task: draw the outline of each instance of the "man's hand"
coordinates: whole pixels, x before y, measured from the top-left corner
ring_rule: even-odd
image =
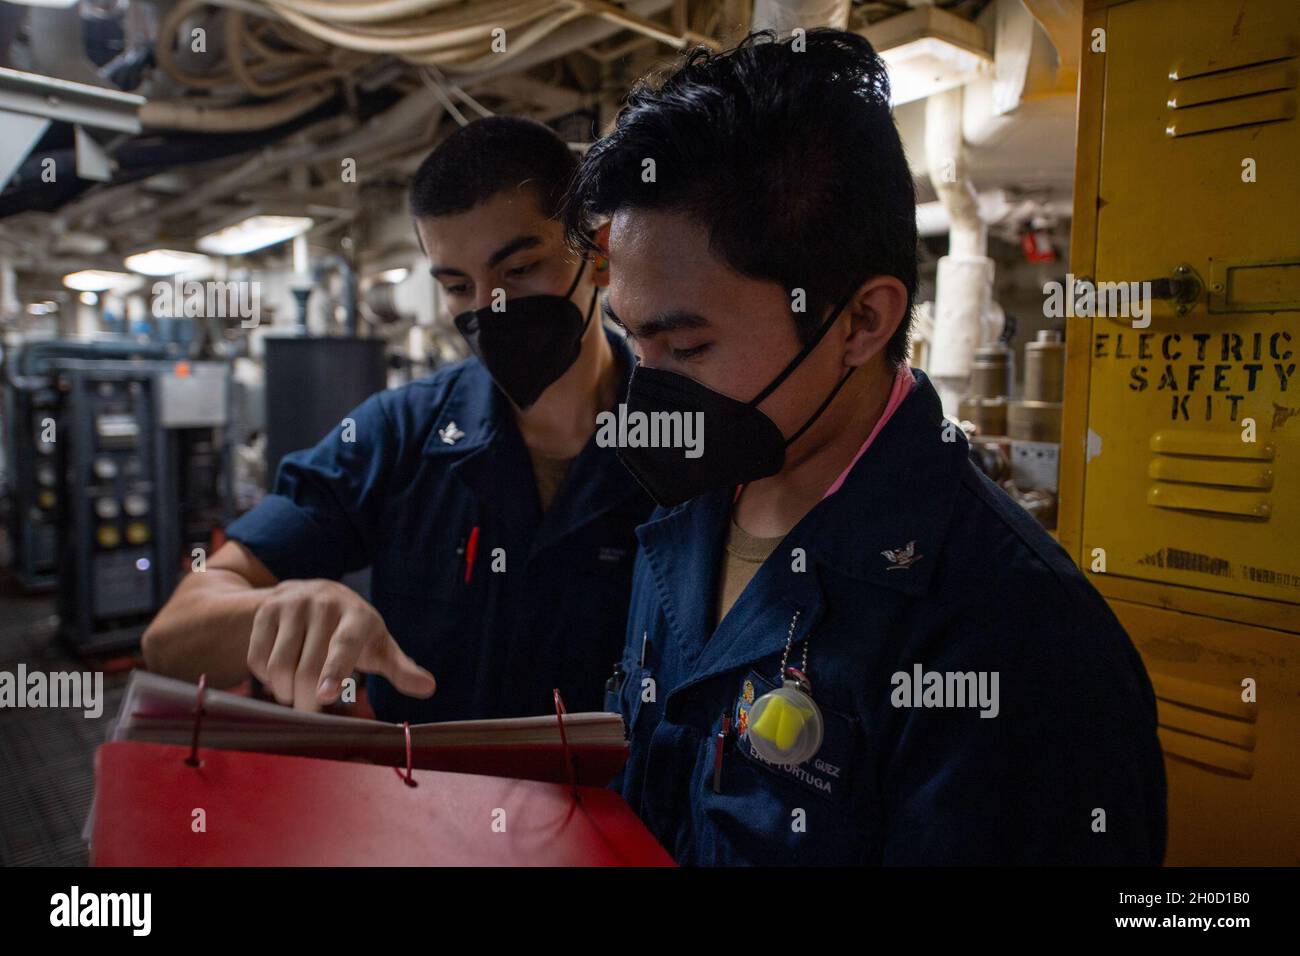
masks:
[[[342,682],[357,669],[385,677],[401,694],[426,699],[437,689],[434,677],[401,651],[376,609],[348,587],[330,580],[286,580],[276,585],[254,615],[247,660],[250,671],[271,690],[278,701],[298,709],[314,711],[338,698]]]

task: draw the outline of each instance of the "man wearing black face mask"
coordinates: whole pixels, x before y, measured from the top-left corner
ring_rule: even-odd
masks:
[[[608,280],[604,260],[571,254],[556,214],[577,162],[563,142],[541,123],[498,116],[469,124],[441,143],[416,171],[410,196],[415,229],[450,316],[475,356],[401,389],[379,393],[352,412],[352,442],[338,428],[312,449],[286,456],[273,494],[227,529],[231,542],[209,560],[206,573],[188,578],[145,636],[145,654],[152,668],[191,679],[206,671],[215,684],[235,683],[251,671],[284,703],[310,710],[338,697],[341,681],[357,667],[370,675],[370,701],[380,719],[411,722],[553,713],[552,688],[559,688],[570,711],[601,709],[607,679],[622,640],[637,526],[653,505],[615,456],[592,439],[597,415],[625,392],[632,363],[628,347],[595,316],[598,290]],[[344,573],[370,565],[372,604],[337,582]]]
[[[1164,778],[1151,684],[1124,629],[1060,547],[1023,511],[970,465],[967,445],[924,374],[907,368],[908,325],[917,279],[914,191],[891,111],[885,66],[861,35],[813,29],[798,47],[762,34],[723,54],[695,51],[672,75],[634,90],[612,133],[591,148],[575,181],[567,216],[576,244],[595,220],[610,219],[608,315],[628,329],[640,358],[615,435],[622,458],[663,508],[642,528],[624,653],[621,703],[632,751],[617,786],[678,862],[701,864],[845,864],[1160,863],[1165,841]],[[703,430],[691,453],[663,438],[689,420]]]

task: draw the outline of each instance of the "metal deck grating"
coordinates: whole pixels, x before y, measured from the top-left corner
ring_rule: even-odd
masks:
[[[104,740],[108,722],[116,713],[130,672],[105,672],[103,714],[96,720],[86,719],[79,710],[43,709],[0,709],[0,866],[45,865],[85,865],[88,851],[80,835],[93,797],[93,757],[95,748]],[[14,672],[20,661],[30,670],[74,671],[102,669],[97,662],[78,660],[57,638],[53,598],[0,594],[0,670]]]

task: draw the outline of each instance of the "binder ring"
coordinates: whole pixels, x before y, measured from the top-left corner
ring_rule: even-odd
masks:
[[[190,756],[184,761],[188,766],[197,767],[201,765],[198,755],[198,750],[201,722],[204,712],[203,706],[206,689],[206,672],[200,676],[197,688]]]
[[[394,770],[407,786],[414,787],[418,786],[417,782],[413,780],[413,758],[410,725],[410,721],[405,721],[402,726],[404,730],[405,740],[406,762],[406,772],[404,777],[400,768],[394,767]]]
[[[575,800],[579,799],[579,793],[576,781],[573,759],[567,740],[564,717],[567,712],[559,688],[554,688],[553,693],[566,773]]]

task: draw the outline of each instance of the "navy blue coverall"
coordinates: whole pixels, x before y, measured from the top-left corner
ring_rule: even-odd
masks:
[[[716,582],[733,494],[729,488],[656,513],[637,533],[641,546],[635,569],[619,703],[630,734],[631,758],[616,786],[677,861],[687,864],[1159,864],[1165,847],[1165,781],[1151,684],[1135,648],[1107,605],[1062,549],[1030,516],[970,464],[965,437],[944,418],[935,388],[918,372],[918,382],[835,493],[817,503],[763,564],[722,621],[714,628]],[[799,766],[767,763],[752,748],[746,718],[754,700],[776,685],[789,628],[798,611],[789,664],[806,663],[813,697],[825,716],[820,751]],[[936,673],[947,691],[925,698],[905,684],[935,686],[928,673]],[[726,718],[720,778],[715,782],[715,754]],[[973,706],[981,674],[990,705]]]
[[[371,600],[401,648],[438,680],[438,691],[427,701],[404,697],[383,679],[371,675],[367,690],[380,720],[420,722],[554,713],[551,689],[558,687],[570,712],[601,710],[605,685],[622,646],[636,542],[634,532],[654,505],[616,458],[615,449],[598,447],[593,437],[572,464],[549,509],[542,514],[529,455],[505,400],[478,359],[468,359],[407,386],[375,394],[350,413],[352,441],[345,441],[346,419],[312,448],[285,456],[272,494],[227,528],[228,536],[243,543],[278,578],[333,578],[371,566]],[[620,367],[619,397],[625,394],[632,361],[622,337],[605,330]]]

